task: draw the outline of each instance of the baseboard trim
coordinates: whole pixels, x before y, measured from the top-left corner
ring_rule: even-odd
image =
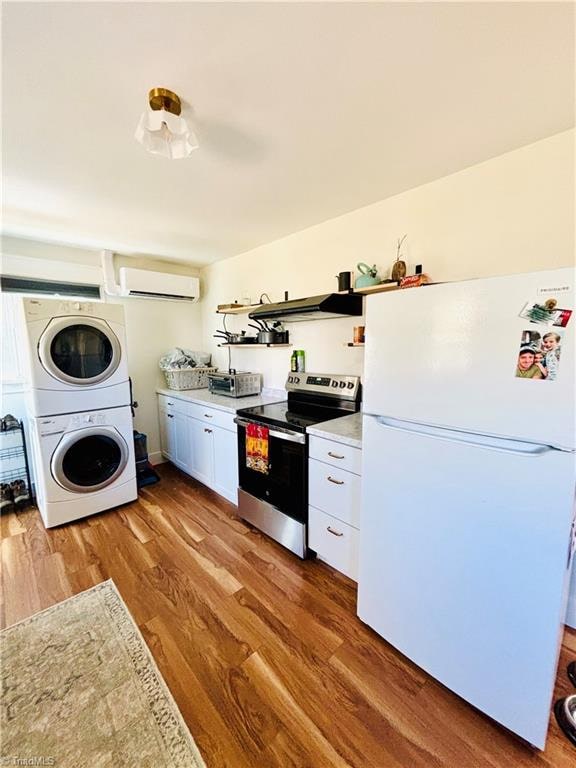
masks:
[[[166,462],[167,460],[163,455],[161,451],[157,451],[149,453],[148,458],[150,462],[153,466]]]

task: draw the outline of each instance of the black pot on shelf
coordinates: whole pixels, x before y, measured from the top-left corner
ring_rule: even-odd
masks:
[[[338,292],[350,291],[351,285],[352,273],[349,271],[343,271],[336,276],[338,280]]]

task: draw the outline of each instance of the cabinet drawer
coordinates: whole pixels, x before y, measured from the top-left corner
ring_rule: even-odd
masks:
[[[312,506],[329,514],[340,520],[357,528],[359,527],[360,507],[361,479],[358,475],[332,466],[314,459],[309,459],[309,501]]]
[[[309,510],[309,530],[308,539],[309,547],[317,552],[320,557],[337,570],[343,573],[357,582],[358,556],[358,539],[359,533],[356,529],[310,505]]]
[[[231,431],[236,432],[236,425],[234,422],[235,414],[213,408],[195,403],[190,403],[190,408],[189,415],[203,422]]]
[[[188,414],[190,403],[179,398],[159,394],[158,397],[159,407],[165,407],[169,413],[180,413],[184,415]]]
[[[334,466],[357,474],[361,474],[361,465],[362,453],[361,449],[356,448],[333,441],[315,436],[310,436],[309,445],[309,456]]]
[[[174,403],[174,399],[162,394],[158,394],[158,403],[160,407],[167,409],[172,407]]]

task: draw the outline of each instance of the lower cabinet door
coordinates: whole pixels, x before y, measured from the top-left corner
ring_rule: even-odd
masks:
[[[163,455],[171,460],[174,460],[176,455],[175,446],[175,438],[174,415],[173,413],[168,411],[165,406],[159,406],[159,419],[161,450]]]
[[[236,432],[232,432],[218,427],[214,427],[213,435],[214,457],[214,482],[213,489],[233,503],[237,505],[238,471],[238,459],[237,436]]]
[[[310,506],[309,511],[309,530],[308,534],[309,546],[312,550],[316,551],[319,557],[336,569],[357,582],[358,562],[358,530],[336,518]]]
[[[174,426],[174,446],[175,450],[172,459],[177,466],[186,472],[190,472],[192,463],[190,432],[188,426],[188,418],[183,414],[178,412],[174,412],[172,422]]]
[[[213,437],[216,428],[209,426],[205,423],[187,416],[188,428],[190,455],[190,464],[188,470],[193,476],[201,482],[210,487],[213,485],[214,467],[214,460]]]

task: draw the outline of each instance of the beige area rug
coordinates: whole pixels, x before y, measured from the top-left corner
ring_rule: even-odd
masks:
[[[4,630],[0,635],[2,688],[0,730],[0,764],[51,765],[62,768],[133,768],[206,768],[204,763],[175,703],[139,631],[113,582],[109,580],[33,616]]]

